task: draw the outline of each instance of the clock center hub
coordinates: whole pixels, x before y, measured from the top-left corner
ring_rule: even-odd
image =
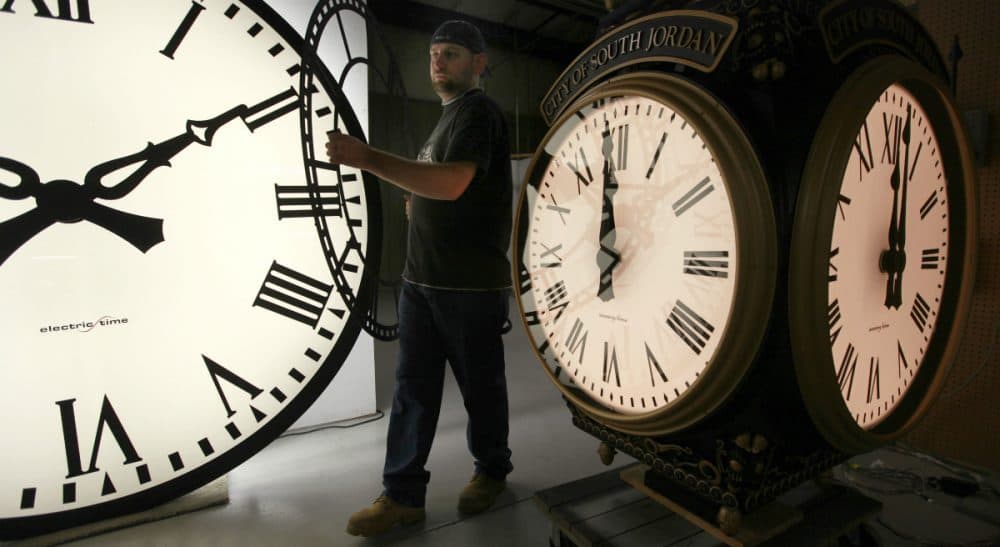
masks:
[[[92,201],[92,197],[88,193],[83,186],[67,180],[54,180],[43,185],[36,199],[38,206],[46,210],[57,220],[64,223],[76,223],[83,219],[83,212]]]
[[[905,251],[899,250],[885,250],[880,254],[879,265],[880,272],[885,273],[901,273],[904,271],[906,263],[906,255]]]

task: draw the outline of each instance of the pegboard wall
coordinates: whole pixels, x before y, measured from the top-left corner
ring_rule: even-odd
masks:
[[[972,309],[957,359],[940,397],[924,419],[903,441],[929,453],[1000,471],[1000,314],[1000,164],[1000,141],[997,137],[1000,124],[1000,0],[919,0],[916,4],[917,16],[930,32],[950,68],[949,54],[956,34],[964,54],[958,65],[957,102],[961,111],[982,110],[987,113],[989,124],[986,165],[977,168],[979,239],[977,251],[978,260]]]

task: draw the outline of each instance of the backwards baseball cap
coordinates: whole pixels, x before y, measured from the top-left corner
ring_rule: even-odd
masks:
[[[479,29],[473,24],[467,21],[459,20],[451,20],[445,22],[439,26],[432,36],[430,44],[434,44],[444,42],[457,44],[465,47],[475,54],[481,53],[485,51],[486,47],[485,41]]]

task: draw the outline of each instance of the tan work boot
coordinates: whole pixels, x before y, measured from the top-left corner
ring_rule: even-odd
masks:
[[[458,509],[461,513],[468,514],[474,514],[483,512],[493,505],[497,497],[506,487],[505,481],[493,479],[481,473],[477,473],[464,488],[460,494],[459,498]]]
[[[423,507],[409,507],[396,502],[384,495],[380,495],[371,505],[357,512],[350,517],[346,530],[348,534],[368,537],[382,533],[390,529],[397,524],[411,524],[424,520],[426,515]]]

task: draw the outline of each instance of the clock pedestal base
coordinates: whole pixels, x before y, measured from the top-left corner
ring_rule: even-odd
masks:
[[[227,504],[229,500],[228,475],[223,475],[199,489],[171,501],[144,511],[137,512],[33,537],[16,543],[17,547],[38,547],[68,542],[146,523],[169,518],[219,505]]]
[[[881,503],[847,488],[835,485],[818,486],[814,483],[802,485],[792,492],[790,498],[772,502],[745,516],[732,511],[734,517],[740,520],[737,531],[732,535],[716,524],[718,520],[716,509],[710,504],[674,485],[645,465],[636,465],[621,471],[621,479],[650,498],[726,544],[735,547],[794,545],[803,547],[836,544],[836,539],[881,513]]]

